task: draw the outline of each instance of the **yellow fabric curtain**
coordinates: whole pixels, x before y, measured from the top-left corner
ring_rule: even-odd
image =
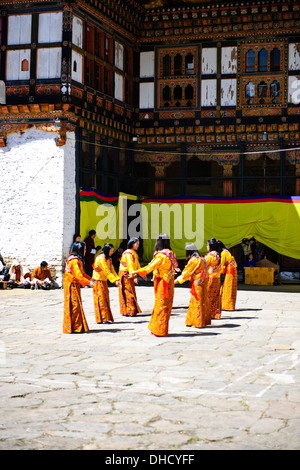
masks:
[[[185,258],[185,243],[194,242],[201,253],[206,253],[206,241],[213,237],[220,240],[229,248],[241,243],[242,239],[254,237],[263,244],[283,255],[300,260],[300,197],[226,198],[143,199],[139,197],[122,193],[116,196],[110,196],[104,195],[94,190],[80,190],[80,232],[83,240],[88,234],[89,230],[95,229],[97,233],[95,243],[102,245],[107,242],[112,242],[116,250],[122,241],[132,236],[143,237],[144,261],[152,260],[156,238],[160,232],[167,232],[171,239],[171,246],[179,260]],[[131,210],[128,217],[128,208],[131,203]],[[137,207],[132,207],[135,202]]]
[[[108,196],[91,189],[82,189],[80,192],[80,232],[82,240],[86,238],[90,230],[93,229],[96,231],[95,246],[100,245],[102,248],[105,243],[113,243],[115,251],[119,247],[123,239],[127,237],[127,227],[124,226],[124,221],[126,221],[123,216],[127,211],[127,200],[137,200],[137,197],[121,193],[116,196]]]
[[[279,198],[232,199],[210,200],[200,199],[196,202],[191,202],[179,200],[172,200],[155,202],[155,200],[143,201],[147,208],[148,220],[144,220],[148,231],[157,234],[165,230],[161,219],[159,222],[157,217],[152,217],[151,205],[156,204],[166,204],[175,211],[174,204],[180,204],[182,217],[180,220],[180,210],[176,212],[177,217],[174,225],[170,227],[171,246],[179,259],[185,258],[185,243],[194,242],[201,253],[206,253],[206,241],[211,238],[219,239],[229,248],[241,243],[242,239],[252,237],[281,254],[300,260],[300,198]],[[144,242],[144,254],[146,259],[150,259],[156,241],[146,236]],[[178,238],[179,231],[178,224],[183,225],[182,237]],[[201,211],[196,209],[200,204],[203,209],[203,220],[201,216]],[[185,210],[188,205],[194,206],[190,211]],[[196,236],[190,238],[194,230],[196,230]],[[176,235],[176,225],[178,230]],[[196,223],[196,229],[193,228]]]

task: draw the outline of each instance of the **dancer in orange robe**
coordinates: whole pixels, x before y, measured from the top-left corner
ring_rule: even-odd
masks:
[[[112,244],[106,243],[103,247],[101,252],[94,261],[92,278],[95,280],[95,284],[93,288],[93,294],[96,323],[104,323],[115,322],[111,311],[109,293],[107,278],[111,283],[115,283],[119,287],[121,284],[113,266],[111,257],[113,253],[114,248]]]
[[[89,329],[83,309],[81,295],[80,285],[84,286],[88,285],[93,286],[95,281],[94,281],[83,271],[83,261],[85,250],[85,242],[75,242],[73,246],[72,252],[68,259],[67,258],[63,283],[64,289],[64,308],[63,331],[65,333],[80,333],[89,331]]]
[[[225,279],[220,291],[221,299],[221,304],[222,310],[233,311],[235,310],[236,301],[237,293],[237,264],[235,259],[228,249],[225,246],[222,242],[219,242],[221,249],[221,258],[222,274],[225,274]]]
[[[142,277],[153,271],[154,279],[155,302],[152,314],[148,327],[152,334],[156,336],[168,336],[169,321],[173,304],[174,288],[174,277],[178,264],[174,253],[170,247],[170,240],[168,234],[160,234],[156,242],[154,255],[152,261],[146,266],[132,273],[141,275]]]
[[[137,276],[131,276],[132,272],[138,270],[140,267],[139,260],[137,252],[139,245],[139,239],[134,237],[130,239],[127,245],[127,250],[124,251],[120,260],[119,275],[120,280],[121,284],[119,288],[119,293],[120,311],[121,315],[128,316],[135,316],[142,311],[138,305],[135,287],[134,285],[138,283]]]
[[[208,253],[205,257],[207,264],[208,281],[207,286],[207,316],[206,323],[211,325],[211,319],[220,319],[221,315],[221,308],[220,287],[221,265],[220,261],[219,246],[217,241],[213,238],[207,241],[207,247]]]
[[[192,243],[186,244],[186,256],[188,263],[180,276],[175,280],[175,284],[181,284],[189,280],[191,287],[191,297],[185,323],[188,326],[194,326],[198,328],[202,328],[206,326],[206,290],[204,282],[206,277],[207,263],[200,255],[196,246]]]

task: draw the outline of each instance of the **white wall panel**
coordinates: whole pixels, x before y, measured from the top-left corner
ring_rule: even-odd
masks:
[[[81,48],[83,47],[83,24],[81,19],[75,16],[73,17],[72,26],[72,40],[73,44]]]
[[[40,43],[62,42],[62,12],[56,12],[54,13],[45,13],[39,14],[38,40],[39,44]]]
[[[21,49],[23,50],[7,51],[7,57],[6,76],[6,80],[28,80],[30,77],[30,53],[31,53],[30,49]],[[28,66],[26,70],[22,70],[22,65],[23,61],[27,61]]]
[[[123,45],[122,45],[116,41],[115,44],[115,66],[119,68],[121,70],[123,70],[124,66],[124,49]]]
[[[235,106],[236,104],[236,79],[222,79],[221,82],[221,106]]]
[[[72,67],[71,76],[72,80],[74,80],[80,83],[83,83],[83,56],[75,51],[73,49],[72,51]]]
[[[117,73],[114,74],[115,79],[114,96],[114,97],[120,101],[124,101],[124,77],[121,75]]]
[[[29,44],[31,43],[31,33],[32,15],[9,15],[8,20],[8,45]]]
[[[216,106],[217,83],[216,80],[212,79],[213,80],[202,80],[201,83],[201,105],[204,106]]]
[[[154,77],[154,53],[155,52],[152,51],[148,52],[144,52],[140,53],[140,77],[143,78]]]
[[[300,43],[291,43],[293,44],[289,44],[289,70],[300,70]]]
[[[222,47],[221,56],[221,73],[236,73],[237,67],[237,48],[235,47]]]
[[[150,83],[140,83],[140,109],[143,109],[154,108],[154,83],[152,82]]]
[[[290,76],[288,79],[288,102],[294,104],[299,104],[300,102],[300,79],[297,78],[297,76]]]
[[[202,51],[202,74],[212,74],[217,73],[217,48],[203,48]]]
[[[42,48],[37,51],[37,78],[41,79],[44,78],[59,78],[61,74],[61,48]]]

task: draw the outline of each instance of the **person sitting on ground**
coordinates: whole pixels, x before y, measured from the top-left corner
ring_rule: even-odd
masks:
[[[28,269],[24,267],[24,269],[22,266],[19,261],[14,261],[10,268],[9,272],[10,278],[7,287],[10,288],[30,288],[30,273]]]
[[[32,289],[36,288],[40,288],[48,290],[51,288],[52,284],[52,278],[51,273],[48,267],[48,263],[46,261],[42,261],[40,265],[40,267],[35,268],[31,277],[31,287]]]
[[[9,270],[6,266],[1,254],[0,255],[0,281],[8,281],[9,279]]]

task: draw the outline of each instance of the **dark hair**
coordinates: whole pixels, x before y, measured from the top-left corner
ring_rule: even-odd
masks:
[[[211,251],[217,251],[219,253],[221,250],[221,248],[218,241],[214,238],[210,238],[212,239],[209,239],[207,243],[209,244],[210,250]]]
[[[131,237],[133,238],[130,238],[127,244],[127,249],[131,249],[134,244],[138,241],[140,240],[136,237]]]
[[[48,265],[49,264],[45,261],[42,261],[40,265],[40,267],[47,267]]]
[[[101,251],[101,253],[103,253],[104,254],[106,259],[110,258],[109,257],[109,253],[111,249],[112,247],[113,249],[113,244],[109,243],[108,243],[104,244],[104,245]]]
[[[89,232],[89,236],[91,236],[97,233],[96,232],[95,230],[90,230]]]
[[[74,242],[72,249],[72,251],[71,255],[75,255],[76,256],[81,260],[83,260],[84,254],[84,249],[86,245],[85,242],[81,241],[77,242]]]
[[[219,247],[219,251],[221,252],[226,249],[227,249],[227,248],[222,241],[218,241]]]
[[[193,243],[187,243],[185,246],[186,255],[186,259],[189,259],[194,256],[199,257],[200,255],[199,250],[198,252],[197,246]]]
[[[186,259],[189,259],[195,256],[195,257],[199,257],[200,255],[199,251],[197,250],[186,250]]]
[[[73,237],[73,244],[75,242],[77,237],[81,236],[80,233],[75,233]]]
[[[160,251],[164,249],[168,249],[171,250],[170,241],[170,240],[169,236],[165,233],[160,233],[156,241],[155,247],[155,251]]]

